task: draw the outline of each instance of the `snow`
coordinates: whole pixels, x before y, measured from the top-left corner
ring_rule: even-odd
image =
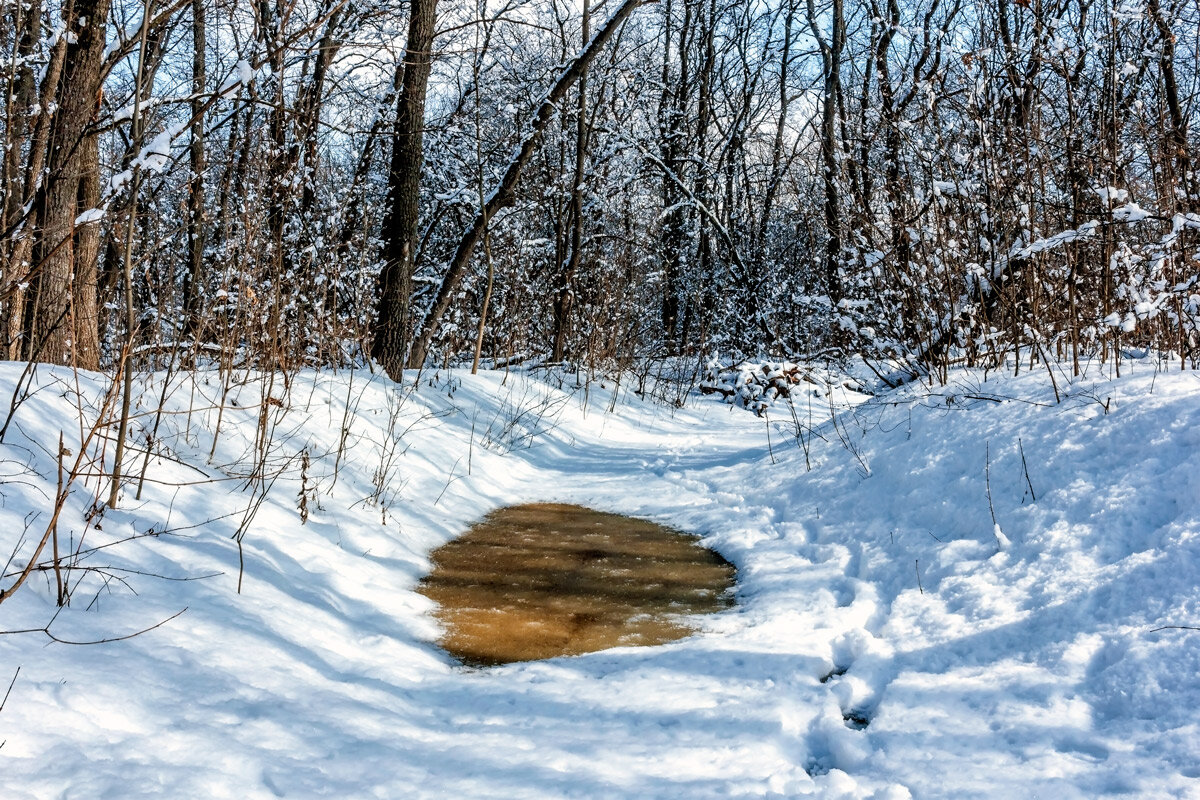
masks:
[[[1200,631],[1200,481],[1200,377],[1145,360],[1123,363],[1121,379],[1092,364],[1078,379],[1056,366],[1058,404],[1044,366],[1016,377],[960,370],[944,388],[913,385],[869,398],[831,380],[832,394],[794,393],[795,418],[774,406],[768,419],[693,394],[682,409],[646,401],[621,386],[497,372],[425,374],[415,392],[363,372],[305,372],[290,381],[238,373],[210,460],[223,386],[215,372],[173,378],[157,439],[166,450],[150,463],[141,502],[127,486],[118,510],[86,518],[105,481],[79,479],[58,521],[59,541],[98,548],[85,563],[109,572],[84,574],[69,607],[55,617],[52,574],[40,573],[0,607],[0,631],[50,627],[61,640],[119,637],[186,611],[143,636],[89,647],[58,644],[39,633],[0,635],[0,695],[20,668],[0,718],[5,797],[376,797],[883,798],[1200,796]],[[429,601],[413,591],[433,549],[496,506],[536,500],[571,502],[660,520],[697,533],[738,566],[738,606],[701,621],[702,633],[679,642],[479,670],[462,669],[438,649]],[[78,401],[88,420],[106,385],[102,377],[40,367],[0,449],[0,525],[6,557],[23,529],[27,544],[6,572],[22,565],[47,524],[56,488],[58,437],[79,454]],[[272,490],[250,515],[256,420],[265,407],[276,439],[262,461]],[[144,442],[162,386],[144,386],[133,441]],[[0,363],[0,397],[11,397],[23,365]],[[236,532],[244,522],[245,573],[239,595]],[[299,521],[300,493],[307,494],[308,523]],[[302,480],[299,453],[311,458]]]
[[[217,93],[220,97],[226,97],[232,94],[238,89],[244,86],[248,86],[253,80],[256,72],[252,64],[246,60],[237,60],[233,74],[222,84]]]
[[[932,187],[934,196],[958,196],[967,197],[974,193],[978,188],[976,182],[966,181],[949,181],[933,180]]]
[[[171,146],[174,139],[178,137],[187,126],[187,123],[178,123],[170,126],[160,133],[146,146],[142,150],[137,159],[133,161],[133,166],[139,166],[143,169],[155,172],[161,172],[170,161]]]
[[[1011,542],[1005,534],[998,523],[995,523],[993,529],[994,538],[995,538],[998,550],[1006,550],[1011,546]]]
[[[1066,230],[1052,236],[1038,239],[1022,247],[1020,243],[1013,246],[1010,257],[1015,258],[1027,258],[1033,255],[1053,250],[1065,244],[1086,239],[1093,237],[1099,225],[1098,221],[1090,220],[1077,228]],[[1128,217],[1126,221],[1138,221]],[[1119,209],[1114,211],[1115,216]]]
[[[1175,214],[1172,219],[1173,225],[1173,232],[1178,232],[1185,228],[1200,229],[1200,215],[1190,212],[1186,214]]]
[[[112,176],[109,181],[108,192],[110,196],[121,192],[124,188],[133,179],[133,169],[127,169]]]
[[[1149,217],[1150,213],[1143,209],[1136,203],[1131,201],[1119,207],[1112,209],[1114,219],[1126,222],[1139,222]]]
[[[106,209],[102,208],[93,208],[85,211],[78,215],[74,224],[78,226],[89,224],[96,223],[102,220],[106,213]]]

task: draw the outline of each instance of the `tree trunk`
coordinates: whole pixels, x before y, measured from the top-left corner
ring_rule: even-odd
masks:
[[[302,190],[300,205],[300,218],[307,221],[315,205],[317,197],[316,186],[319,157],[319,140],[320,124],[325,96],[325,89],[330,69],[343,43],[341,39],[343,18],[346,6],[336,0],[327,0],[321,14],[325,21],[325,27],[315,53],[312,58],[312,78],[304,86],[297,100],[297,147],[303,147],[300,159],[303,165]]]
[[[38,113],[32,130],[20,193],[8,196],[4,234],[10,238],[11,248],[9,252],[4,288],[7,295],[5,329],[7,357],[14,360],[30,357],[31,347],[29,336],[31,307],[26,287],[33,277],[32,251],[39,219],[39,206],[31,201],[45,166],[53,119],[52,115]],[[34,75],[29,73],[30,84],[22,90],[21,97],[27,99],[26,114],[37,104],[39,108],[56,105],[67,48],[66,37],[60,37],[50,54],[50,59],[42,77],[40,91],[33,91]],[[31,51],[36,41],[40,23],[41,9],[35,5],[28,10],[28,33]],[[20,157],[18,148],[9,152],[9,157]]]
[[[94,323],[95,293],[94,266],[77,271],[75,244],[75,220],[81,210],[78,205],[81,176],[89,170],[99,170],[93,158],[98,151],[84,140],[95,135],[87,130],[97,110],[100,95],[105,34],[110,7],[110,0],[77,0],[66,29],[74,34],[74,41],[67,45],[60,96],[52,125],[47,163],[48,171],[39,200],[41,228],[35,251],[35,265],[38,275],[33,312],[31,346],[40,349],[39,360],[55,363],[72,363],[87,370],[99,368],[98,336]],[[86,25],[79,25],[79,18],[86,18]]]
[[[553,305],[554,328],[551,360],[555,362],[563,361],[566,350],[566,340],[569,332],[571,303],[573,294],[572,283],[580,262],[583,238],[583,189],[589,133],[587,118],[587,70],[579,77],[576,108],[575,157],[571,194],[568,212],[570,231],[569,255],[561,269]],[[590,0],[583,0],[582,7],[581,38],[585,46],[590,38]]]
[[[267,228],[270,249],[267,261],[267,272],[274,291],[278,294],[284,275],[284,240],[289,202],[292,194],[291,178],[288,161],[287,134],[289,112],[284,83],[284,71],[287,59],[283,28],[285,16],[289,13],[284,0],[275,0],[274,9],[268,0],[259,2],[259,28],[271,73],[268,85],[270,89],[267,135],[270,146],[268,157],[268,201]],[[270,336],[279,335],[279,319],[276,312],[272,317]],[[279,311],[277,302],[274,311]]]
[[[189,154],[190,170],[187,210],[187,265],[183,285],[183,329],[186,336],[198,335],[200,308],[199,297],[203,272],[206,241],[205,214],[205,101],[203,96],[206,86],[206,26],[204,0],[192,0],[193,59],[192,64],[192,98],[191,107],[193,116]]]
[[[664,10],[665,24],[662,76],[662,91],[659,114],[659,146],[663,163],[670,174],[682,179],[686,133],[686,109],[690,80],[690,43],[692,24],[692,0],[683,0],[684,15],[678,33],[678,75],[671,75],[671,44],[672,5],[669,1]],[[687,247],[687,219],[682,187],[674,178],[664,174],[661,188],[664,213],[661,230],[660,253],[664,276],[661,305],[661,321],[663,333],[669,348],[674,348],[678,332],[681,287]]]
[[[834,306],[841,300],[842,291],[839,270],[842,243],[840,217],[839,168],[837,158],[837,102],[840,89],[840,67],[845,41],[845,25],[843,0],[832,0],[832,28],[827,41],[821,34],[817,21],[813,0],[808,0],[808,21],[814,37],[818,41],[823,63],[824,80],[821,129],[822,179],[824,190],[824,218],[826,230],[825,259],[824,269],[827,291]]]
[[[1159,64],[1162,81],[1162,92],[1167,110],[1167,118],[1170,124],[1166,138],[1169,160],[1174,163],[1176,187],[1182,190],[1183,197],[1174,196],[1174,210],[1181,212],[1191,209],[1186,199],[1196,192],[1196,181],[1193,180],[1189,150],[1187,115],[1180,101],[1175,65],[1176,37],[1171,28],[1172,17],[1166,16],[1160,6],[1159,0],[1149,0],[1148,9],[1158,31],[1161,44],[1159,52]]]
[[[434,35],[437,0],[411,0],[409,30],[404,59],[397,69],[403,71],[394,127],[392,160],[389,175],[388,208],[384,224],[384,267],[381,275],[371,353],[393,380],[401,379],[406,357],[413,275],[419,236],[420,180],[423,163],[424,112]]]
[[[21,225],[25,217],[26,185],[22,180],[21,157],[28,134],[28,121],[37,98],[37,78],[29,60],[38,38],[41,9],[40,3],[31,3],[26,7],[20,3],[14,3],[11,8],[14,43],[4,103],[5,134],[3,155],[0,164],[0,189],[5,197],[0,209],[0,356],[18,357],[24,294],[18,288],[29,266],[19,258],[29,250],[19,244],[20,238],[28,238],[28,225]]]
[[[73,309],[78,365],[88,369],[99,369],[100,343],[99,316],[97,290],[98,284],[98,259],[100,252],[101,227],[98,221],[75,227]],[[99,141],[95,134],[87,134],[81,144],[77,210],[82,211],[98,208],[101,200]]]

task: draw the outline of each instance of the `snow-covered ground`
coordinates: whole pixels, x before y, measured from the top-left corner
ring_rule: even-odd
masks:
[[[105,481],[80,476],[57,522],[61,546],[88,549],[69,608],[54,618],[53,575],[42,571],[0,608],[0,631],[49,627],[58,639],[80,641],[122,636],[187,610],[166,624],[128,640],[83,646],[51,642],[44,632],[0,635],[0,695],[18,675],[0,715],[0,793],[5,798],[594,798],[844,797],[849,798],[1200,797],[1200,630],[1200,549],[1200,374],[1160,371],[1148,360],[1127,364],[1119,380],[1094,367],[1078,380],[1057,369],[1058,403],[1044,366],[1019,377],[958,373],[947,387],[916,387],[872,397],[805,384],[792,413],[777,403],[766,421],[710,398],[691,397],[683,410],[643,401],[622,385],[556,386],[516,373],[425,375],[416,392],[363,372],[304,373],[286,389],[276,378],[262,474],[271,490],[263,502],[251,480],[264,378],[231,389],[211,459],[221,387],[215,374],[173,380],[157,438],[168,453],[150,462],[142,501],[131,483],[117,510],[87,517]],[[438,649],[428,601],[414,592],[432,550],[496,506],[531,501],[565,501],[659,520],[702,535],[740,570],[737,608],[704,620],[702,633],[679,642],[482,670],[464,670]],[[61,430],[69,468],[79,450],[78,397],[94,403],[103,381],[41,368],[0,449],[0,558],[26,540],[7,573],[23,565],[52,513]],[[11,395],[22,365],[0,364],[0,407]],[[138,427],[152,428],[161,385],[143,397]],[[235,531],[245,531],[242,592]]]

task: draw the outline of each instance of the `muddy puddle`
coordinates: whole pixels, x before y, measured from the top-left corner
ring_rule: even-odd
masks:
[[[585,653],[617,646],[654,645],[682,638],[695,632],[686,617],[720,611],[731,606],[735,569],[719,555],[696,544],[696,538],[647,521],[562,504],[528,504],[496,510],[460,537],[432,552],[434,568],[417,590],[439,604],[435,614],[446,630],[439,644],[467,665],[484,666]]]

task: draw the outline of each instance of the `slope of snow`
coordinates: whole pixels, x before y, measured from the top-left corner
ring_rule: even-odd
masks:
[[[365,372],[304,373],[290,384],[253,374],[231,389],[217,429],[221,384],[216,373],[172,379],[141,501],[130,483],[117,510],[88,515],[107,483],[85,475],[76,482],[57,523],[63,550],[84,539],[70,607],[55,617],[53,575],[42,571],[0,609],[0,631],[42,628],[73,642],[118,637],[186,611],[162,626],[131,639],[86,647],[52,642],[41,632],[0,635],[0,695],[20,668],[0,718],[0,780],[6,798],[95,797],[873,798],[1200,796],[1200,630],[1200,452],[1200,376],[1160,372],[1147,360],[1122,377],[1056,375],[1063,401],[1056,403],[1045,370],[1012,378],[960,372],[948,387],[913,387],[872,398],[805,385],[791,412],[777,402],[765,420],[709,399],[691,398],[683,410],[644,402],[624,386],[553,384],[515,373],[425,375],[414,391]],[[697,533],[739,567],[738,607],[702,621],[703,633],[678,642],[483,670],[464,670],[438,649],[428,601],[413,591],[434,549],[496,506],[558,500],[659,520]],[[6,559],[23,529],[25,542],[5,573],[23,565],[50,520],[61,430],[68,468],[80,449],[79,404],[93,420],[104,380],[41,368],[0,449],[0,543]],[[153,430],[161,383],[143,394],[134,432]],[[267,393],[271,445],[256,451],[260,407]],[[0,398],[10,398],[22,365],[2,364]],[[244,531],[240,593],[238,527]]]

